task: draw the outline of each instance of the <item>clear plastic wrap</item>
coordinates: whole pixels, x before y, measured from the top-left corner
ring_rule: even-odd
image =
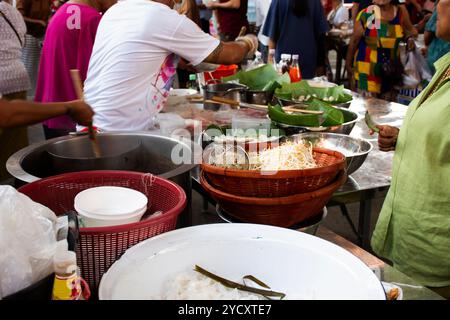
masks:
[[[53,272],[52,259],[57,246],[56,232],[57,234],[57,217],[51,210],[33,201],[28,197],[20,193],[10,186],[0,186],[0,298],[10,295],[31,285],[49,275]]]

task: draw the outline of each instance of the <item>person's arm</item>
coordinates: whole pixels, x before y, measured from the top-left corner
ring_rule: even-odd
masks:
[[[422,12],[422,6],[415,0],[409,0],[409,3],[411,3],[419,13]]]
[[[215,1],[210,1],[207,5],[208,8],[213,9],[239,9],[241,5],[241,1],[239,0],[228,0],[230,1],[219,3],[221,2]]]
[[[405,37],[408,38],[412,37],[417,38],[418,36],[418,32],[411,22],[409,14],[405,6],[403,5],[398,6],[398,7],[400,11],[401,17],[402,26],[405,31]]]
[[[273,49],[274,51],[276,48],[276,43],[273,39],[269,39],[268,45],[269,51]],[[274,55],[269,53],[268,59],[268,63],[272,64],[274,60]]]
[[[346,68],[348,75],[349,79],[353,79],[353,62],[356,51],[359,44],[364,35],[364,28],[360,20],[358,18],[355,22],[354,27],[353,34],[350,40],[347,52],[346,63]],[[349,82],[353,84],[353,80]]]
[[[27,12],[30,4],[29,0],[17,0],[16,7],[23,17],[24,21],[27,22],[35,24],[39,24],[45,27],[46,25],[47,27],[47,21],[36,19],[31,18],[27,16]]]
[[[171,52],[188,61],[194,66],[198,66],[202,62],[227,65],[240,63],[247,55],[254,54],[258,46],[258,41],[256,36],[250,34],[242,37],[238,37],[234,42],[222,42],[208,34],[205,33],[189,19],[183,16],[175,16],[173,23],[177,26],[174,32],[168,32],[160,35],[164,48],[169,52]]]
[[[431,43],[435,37],[435,34],[433,32],[429,31],[425,31],[424,34],[424,42],[425,46],[427,46],[428,47]]]
[[[258,41],[255,35],[247,35],[237,39],[233,42],[220,42],[216,48],[203,62],[219,64],[229,65],[233,64],[237,64],[244,60],[246,56],[254,54],[256,50],[258,45]]]
[[[358,11],[359,7],[359,2],[353,2],[353,4],[351,10],[351,14],[353,22],[355,23],[359,10]]]
[[[81,125],[87,125],[91,124],[94,113],[90,107],[84,102],[79,100],[75,101],[60,103],[40,103],[18,100],[8,101],[0,98],[0,128],[7,128],[34,124],[45,120],[54,117],[68,114],[78,123]]]

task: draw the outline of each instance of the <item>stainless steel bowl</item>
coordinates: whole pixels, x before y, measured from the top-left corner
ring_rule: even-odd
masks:
[[[289,136],[305,132],[327,132],[340,134],[349,135],[356,124],[359,120],[358,114],[352,111],[348,110],[344,108],[338,108],[336,109],[342,110],[344,117],[344,123],[341,125],[329,127],[314,127],[296,126],[290,125],[274,122],[277,126],[285,130],[286,135]]]
[[[350,175],[359,169],[366,159],[373,147],[369,141],[342,134],[330,133],[324,133],[308,132],[292,136],[291,138],[297,141],[301,139],[311,142],[315,146],[337,151],[340,152],[346,156],[347,168],[347,174]]]
[[[243,85],[231,83],[214,83],[212,84],[208,84],[203,87],[204,100],[212,100],[215,96],[232,100],[240,102],[241,100],[241,92],[245,91],[249,88]],[[204,105],[204,110],[210,110],[217,111],[223,106],[228,106],[224,104],[207,103],[207,101]]]

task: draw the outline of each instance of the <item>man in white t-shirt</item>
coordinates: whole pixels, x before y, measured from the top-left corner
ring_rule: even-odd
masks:
[[[173,9],[174,5],[181,5],[183,0],[122,0],[108,10],[99,25],[84,87],[85,99],[92,107],[95,113],[93,125],[103,131],[137,131],[148,130],[152,125],[152,118],[162,109],[167,97],[177,65],[178,57],[185,59],[195,66],[203,62],[222,64],[231,64],[238,63],[255,50],[257,45],[257,40],[247,36],[230,43],[223,43],[204,32],[190,20]]]

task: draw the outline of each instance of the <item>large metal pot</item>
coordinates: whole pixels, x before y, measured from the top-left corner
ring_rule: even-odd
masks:
[[[139,143],[137,150],[132,150],[131,156],[124,169],[124,161],[116,161],[117,167],[111,167],[111,161],[106,161],[91,162],[89,168],[85,167],[82,159],[77,159],[78,165],[90,170],[102,170],[106,169],[127,170],[141,172],[149,172],[175,182],[183,188],[188,198],[188,205],[186,211],[180,217],[180,225],[185,226],[192,224],[190,207],[192,190],[191,185],[191,170],[196,166],[193,151],[196,145],[188,141],[181,141],[167,137],[146,132],[140,132],[122,133],[101,133],[96,136],[100,145],[117,143],[119,144],[127,142],[130,146]],[[31,145],[13,154],[8,160],[6,166],[9,173],[16,178],[16,186],[18,186],[60,173],[51,160],[49,151],[56,145],[65,146],[69,145],[75,148],[90,146],[87,136],[65,136]],[[186,163],[177,164],[172,161],[172,153],[175,147],[189,159]],[[80,168],[74,167],[70,172],[76,172]],[[127,166],[132,163],[132,167]]]
[[[213,97],[219,97],[241,102],[241,92],[247,91],[247,87],[243,85],[231,83],[211,83],[213,84],[208,84],[203,87],[204,95],[204,100],[212,100]],[[223,105],[220,104],[204,103],[204,109],[208,110],[212,110],[216,111],[220,109]]]
[[[102,135],[96,140],[101,153],[99,157],[96,157],[93,150],[91,141],[88,139],[73,139],[58,141],[49,146],[47,150],[51,163],[52,168],[54,168],[55,173],[64,173],[78,171],[92,170],[92,168],[101,168],[104,170],[113,170],[119,168],[122,170],[132,170],[139,166],[140,142],[139,138],[126,136],[106,136]]]

